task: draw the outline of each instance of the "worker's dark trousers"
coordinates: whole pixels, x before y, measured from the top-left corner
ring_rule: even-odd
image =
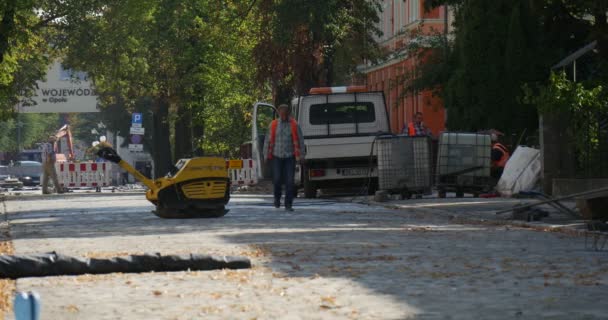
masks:
[[[285,185],[285,208],[291,208],[293,203],[294,191],[295,157],[281,158],[273,157],[273,173],[274,195],[274,199],[275,205],[280,204],[280,200],[282,195],[282,186]]]

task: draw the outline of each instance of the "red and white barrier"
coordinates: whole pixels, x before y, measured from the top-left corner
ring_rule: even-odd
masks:
[[[63,188],[103,187],[110,185],[111,174],[110,173],[111,167],[110,163],[104,162],[81,162],[77,163],[71,162],[58,162],[56,165],[56,170],[59,182]]]
[[[232,160],[227,161],[227,165],[229,172],[230,178],[233,185],[253,185],[258,184],[256,167],[254,163],[253,159],[241,159],[242,163],[242,168],[231,168],[230,161],[236,161]]]

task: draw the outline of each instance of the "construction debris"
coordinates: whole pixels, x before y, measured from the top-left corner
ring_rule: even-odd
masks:
[[[608,206],[608,191],[601,193],[588,195],[586,196],[582,196],[576,199],[576,204],[584,220],[608,220],[608,213],[606,209]]]
[[[518,206],[510,209],[502,210],[496,212],[497,215],[512,212],[519,209],[530,208],[541,205],[548,204],[571,199],[596,196],[605,196],[606,193],[608,193],[608,187],[603,187],[605,188],[601,188],[573,194],[568,195],[544,200],[534,203]]]
[[[536,149],[527,147],[518,147],[510,158],[505,167],[502,175],[495,189],[504,197],[510,197],[520,192],[521,191],[532,190],[539,180],[541,172],[541,168],[540,151]]]

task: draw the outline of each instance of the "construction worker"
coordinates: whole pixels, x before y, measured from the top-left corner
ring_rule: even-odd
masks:
[[[57,193],[63,193],[63,190],[58,181],[55,165],[56,160],[55,145],[58,138],[54,135],[50,135],[48,141],[49,142],[42,144],[43,175],[42,180],[42,194],[49,194],[51,193],[48,188],[49,177],[50,177]]]
[[[491,170],[491,175],[496,179],[500,179],[503,172],[506,164],[510,157],[510,153],[506,147],[498,141],[499,137],[502,133],[494,130],[491,134],[492,144],[491,159],[492,163]]]
[[[431,136],[432,132],[424,125],[423,120],[423,114],[420,112],[416,112],[414,116],[414,121],[410,122],[408,125],[403,127],[402,133],[412,137],[417,136]]]
[[[302,132],[300,127],[295,120],[290,115],[290,111],[287,104],[282,104],[278,106],[279,119],[272,120],[264,144],[265,158],[272,162],[274,193],[274,204],[275,208],[280,208],[282,193],[282,186],[285,185],[285,200],[284,204],[287,211],[293,211],[294,185],[294,178],[296,161],[301,163],[304,158],[304,142]]]

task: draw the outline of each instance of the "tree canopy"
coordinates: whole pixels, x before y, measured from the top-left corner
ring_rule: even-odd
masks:
[[[260,0],[257,18],[261,25],[259,43],[255,46],[254,53],[257,66],[257,77],[260,83],[270,83],[275,103],[284,102],[292,96],[306,93],[312,86],[329,86],[352,81],[356,66],[366,59],[374,60],[380,51],[373,37],[382,33],[377,26],[379,20],[378,15],[381,9],[379,0],[357,0],[351,1],[329,0]]]
[[[241,133],[246,125],[248,107],[261,94],[254,88],[252,50],[255,39],[253,35],[257,25],[243,17],[242,1],[219,2],[162,0],[154,1],[129,0],[108,2],[99,14],[74,17],[69,22],[66,63],[74,68],[89,71],[109,120],[116,131],[127,132],[130,111],[143,111],[144,118],[153,118],[148,127],[149,136],[145,143],[150,146],[156,162],[157,174],[164,174],[173,159],[193,154],[196,150],[228,155],[239,149],[235,145],[242,136],[230,132]],[[207,142],[206,136],[221,136],[221,144]],[[231,126],[239,124],[236,129]]]
[[[249,135],[251,106],[257,99],[284,102],[295,95],[306,93],[310,87],[348,83],[356,79],[356,66],[366,60],[373,61],[382,55],[374,38],[381,33],[377,26],[380,0],[228,0],[224,1],[132,0],[36,0],[0,2],[0,120],[14,118],[14,105],[32,94],[36,80],[42,79],[49,64],[59,56],[68,67],[88,72],[99,94],[102,117],[110,129],[127,136],[131,111],[143,112],[146,131],[145,146],[153,153],[160,175],[177,158],[196,153],[236,155],[240,145]],[[524,84],[542,84],[548,81],[550,66],[590,41],[598,40],[597,53],[605,69],[608,44],[607,0],[499,0],[491,2],[479,0],[426,0],[426,8],[447,4],[455,9],[454,33],[448,42],[443,34],[424,35],[427,45],[415,41],[407,54],[418,54],[425,63],[413,70],[411,80],[405,82],[405,93],[430,88],[443,97],[448,111],[448,127],[459,130],[475,130],[493,127],[510,133],[536,128],[536,109],[522,101]],[[594,81],[606,82],[608,72],[599,72]]]
[[[0,130],[3,134],[0,137],[0,149],[4,152],[9,152],[14,153],[19,151],[19,141],[22,149],[35,149],[38,143],[46,141],[50,133],[53,133],[59,129],[58,125],[59,121],[57,114],[23,114],[21,117],[0,122]],[[21,130],[18,130],[17,126],[21,126]]]
[[[522,87],[526,84],[547,83],[551,67],[566,56],[594,40],[598,40],[599,56],[608,57],[605,48],[607,31],[606,26],[607,0],[589,1],[519,0],[515,1],[451,0],[426,0],[427,8],[445,4],[452,5],[455,12],[454,31],[449,37],[450,41],[437,41],[423,50],[415,47],[415,54],[424,55],[427,63],[419,68],[406,87],[409,92],[432,88],[444,98],[448,114],[448,128],[455,130],[476,130],[494,128],[510,133],[534,132],[537,126],[537,110],[522,101],[524,94]],[[434,37],[444,37],[438,34]]]

